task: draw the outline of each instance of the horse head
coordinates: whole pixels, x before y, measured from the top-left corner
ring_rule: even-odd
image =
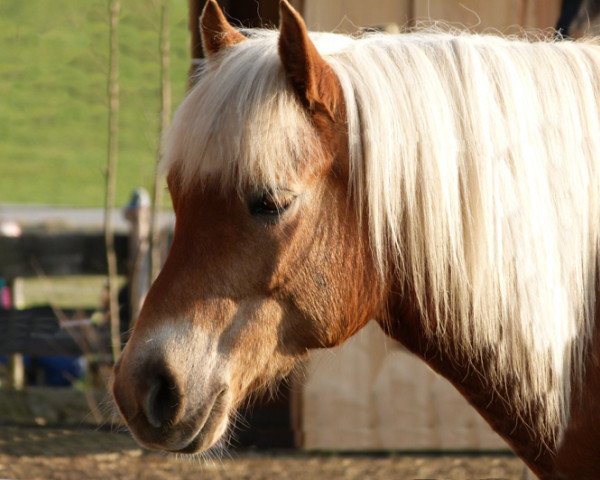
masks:
[[[150,289],[130,339],[115,370],[113,391],[116,403],[137,441],[151,448],[188,453],[208,449],[224,435],[236,406],[250,393],[287,374],[309,349],[337,345],[366,323],[380,302],[370,253],[355,202],[349,201],[348,143],[343,96],[335,74],[316,49],[299,14],[285,0],[281,2],[281,27],[275,42],[273,32],[249,39],[229,24],[215,1],[208,1],[200,21],[207,60],[200,79],[177,112],[164,151],[168,182],[176,217],[174,239],[163,269]]]

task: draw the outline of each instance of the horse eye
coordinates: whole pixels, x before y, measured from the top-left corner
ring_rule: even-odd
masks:
[[[293,196],[283,195],[276,195],[268,190],[250,201],[249,207],[250,213],[255,216],[262,216],[269,217],[273,219],[284,213],[286,209],[290,206],[294,198]]]

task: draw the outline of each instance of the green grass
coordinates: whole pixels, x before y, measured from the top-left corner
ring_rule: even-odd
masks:
[[[107,136],[108,0],[0,0],[0,203],[35,203],[83,206],[101,206],[103,202]],[[117,204],[123,205],[136,186],[150,187],[152,183],[158,137],[159,85],[159,33],[160,9],[158,0],[122,0],[119,31],[121,104]],[[170,4],[171,44],[171,76],[174,107],[179,103],[185,92],[189,62],[188,13],[186,0],[172,0]]]

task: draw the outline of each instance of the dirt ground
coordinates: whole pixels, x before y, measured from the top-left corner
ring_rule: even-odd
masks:
[[[297,480],[332,479],[374,479],[499,479],[522,480],[524,464],[514,457],[505,455],[489,456],[476,456],[458,455],[442,456],[390,454],[380,455],[351,455],[293,452],[233,451],[212,459],[169,456],[143,451],[126,434],[84,429],[0,427],[0,479],[21,480],[79,480],[83,479],[152,480],[174,479],[227,480],[232,479],[253,480],[292,479]]]

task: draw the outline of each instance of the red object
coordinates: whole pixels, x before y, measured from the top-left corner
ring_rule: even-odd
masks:
[[[1,281],[0,284],[0,308],[8,310],[8,309],[12,308],[12,301],[10,289],[5,282]]]

